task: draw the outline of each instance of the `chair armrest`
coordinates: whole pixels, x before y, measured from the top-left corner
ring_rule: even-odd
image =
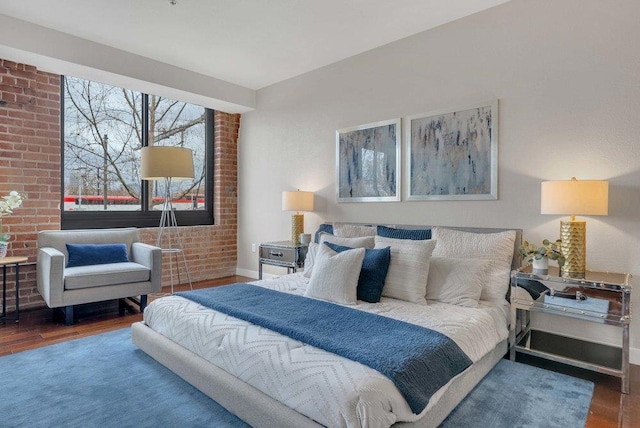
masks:
[[[64,279],[63,281],[65,260],[64,254],[54,248],[48,247],[43,247],[38,250],[36,269],[37,279],[37,287],[48,306],[52,308],[57,307],[64,306],[63,296],[64,288]]]
[[[161,248],[140,242],[134,242],[132,245],[132,261],[140,264],[146,267],[150,270],[150,274],[151,288],[152,292],[160,292],[162,287],[162,252]]]

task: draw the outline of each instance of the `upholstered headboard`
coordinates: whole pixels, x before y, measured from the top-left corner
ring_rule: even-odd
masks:
[[[512,264],[512,269],[517,269],[521,267],[522,263],[522,258],[519,253],[519,248],[522,243],[522,229],[498,228],[461,227],[437,226],[451,229],[465,231],[475,233],[495,233],[510,230],[514,230],[516,233],[516,238],[514,244]],[[315,234],[315,243],[319,242],[319,236],[321,232],[333,234],[333,223],[322,223],[319,227]],[[436,226],[430,225],[405,225],[395,224],[391,227],[414,230],[417,229],[430,229]],[[376,224],[368,223],[348,223],[351,224],[371,226],[376,226]]]

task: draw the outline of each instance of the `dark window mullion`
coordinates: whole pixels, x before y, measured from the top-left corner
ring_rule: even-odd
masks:
[[[149,108],[148,101],[149,103],[149,98],[148,94],[142,93],[142,140],[143,138],[142,145],[144,147],[148,146],[149,140]],[[150,194],[149,190],[151,182],[146,180],[141,180],[141,211],[146,213],[149,209]]]

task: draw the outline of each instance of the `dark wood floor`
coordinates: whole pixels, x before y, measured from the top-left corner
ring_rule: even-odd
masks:
[[[141,320],[142,316],[132,305],[124,316],[118,315],[118,302],[106,302],[81,306],[76,309],[76,323],[71,326],[65,326],[61,319],[54,320],[53,311],[49,308],[21,312],[19,324],[8,321],[4,324],[0,323],[0,356],[113,330],[130,326],[134,322]],[[631,365],[631,394],[620,394],[620,381],[616,378],[526,356],[519,356],[519,361],[590,380],[595,383],[595,389],[586,425],[587,428],[630,427],[640,427],[640,366]],[[194,284],[194,288],[202,288],[250,280],[250,278],[234,276],[217,280],[207,281]],[[150,296],[150,300],[159,296]]]

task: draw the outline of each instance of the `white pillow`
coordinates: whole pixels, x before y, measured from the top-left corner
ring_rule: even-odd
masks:
[[[426,303],[425,295],[431,255],[436,244],[436,240],[405,240],[375,236],[375,249],[390,247],[391,259],[381,296],[394,298],[416,303]]]
[[[482,259],[458,258],[440,257],[432,256],[430,263],[429,273],[426,291],[426,299],[467,307],[477,307],[481,294],[490,262]]]
[[[353,305],[357,304],[357,285],[365,253],[365,248],[360,248],[337,253],[324,244],[318,247],[317,255],[309,284],[304,294],[306,296],[334,302],[342,304]]]
[[[316,257],[317,252],[319,244],[314,243],[310,243],[308,246],[307,253],[305,258],[304,265],[303,275],[308,278],[312,277],[311,276]]]
[[[332,226],[333,226],[333,234],[338,237],[344,237],[349,238],[371,236],[375,236],[377,232],[377,227],[375,226],[358,225],[346,223],[340,223],[334,222]]]
[[[511,266],[514,250],[516,234],[514,230],[494,233],[475,233],[437,227],[433,227],[432,236],[437,242],[433,255],[439,257],[452,257],[481,259],[490,261],[485,282],[481,295],[481,300],[485,300],[504,303],[509,285]]]
[[[375,236],[357,237],[352,238],[338,237],[330,234],[324,233],[320,233],[320,244],[327,242],[342,246],[345,246],[353,248],[366,248],[370,249],[374,248],[375,242]]]

